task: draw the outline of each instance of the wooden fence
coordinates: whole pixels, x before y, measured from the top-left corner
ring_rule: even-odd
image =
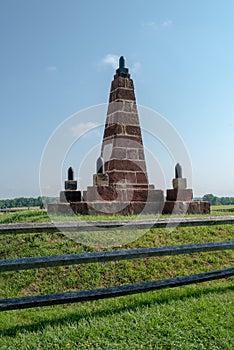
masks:
[[[78,264],[93,263],[154,257],[205,252],[229,250],[234,248],[234,241],[229,241],[225,242],[217,242],[153,248],[144,248],[128,250],[118,250],[54,256],[45,256],[25,258],[0,260],[0,272],[5,272],[22,270],[40,268],[47,268],[57,266],[64,266]],[[132,294],[185,285],[229,277],[234,275],[234,268],[229,268],[225,269],[192,275],[135,284],[88,290],[55,294],[21,297],[17,298],[9,298],[0,300],[0,311],[35,307],[95,300]],[[23,233],[23,229],[30,233],[29,228],[40,228],[41,232],[49,232],[46,228],[50,223],[31,225],[24,224],[24,229],[18,225],[11,225],[0,225],[0,232],[5,234],[10,233]],[[95,230],[97,226],[104,231],[112,225],[119,227],[121,223],[106,221],[95,223]],[[77,229],[77,223],[63,223],[63,228]],[[134,223],[138,228],[142,228],[141,223],[131,221],[128,227],[133,227]],[[152,222],[142,221],[142,225],[152,227]],[[206,224],[214,224],[210,219]],[[190,224],[195,225],[194,217]],[[230,218],[224,222],[230,224]],[[49,225],[52,230],[56,230],[56,228]],[[224,223],[221,218],[218,223]],[[197,217],[197,220],[201,223],[201,219]],[[165,219],[161,224],[165,226]],[[88,229],[93,229],[92,224]],[[203,225],[206,223],[202,219]],[[188,220],[185,224],[189,225]],[[159,219],[156,224],[159,225]],[[84,226],[86,230],[88,226]]]
[[[154,228],[177,227],[179,225],[180,227],[195,226],[221,225],[226,224],[234,224],[234,216],[213,216],[204,217],[180,217],[160,219],[134,220],[112,220],[90,221],[81,221],[61,222],[25,223],[0,224],[0,234],[6,234],[35,233],[67,231],[68,232],[100,230],[101,231],[107,229],[122,229],[123,225],[125,230],[145,229]]]

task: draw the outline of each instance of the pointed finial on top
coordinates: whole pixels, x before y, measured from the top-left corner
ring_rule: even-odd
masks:
[[[71,181],[69,180],[73,181],[74,179],[74,172],[72,167],[69,167],[68,172],[68,180]]]
[[[119,68],[125,68],[125,60],[124,56],[121,56],[119,59]]]
[[[175,178],[182,178],[182,167],[178,162],[175,167]]]
[[[125,66],[126,61],[124,56],[121,56],[119,59],[119,67],[116,71],[117,75],[122,77],[129,78],[130,78],[130,76],[128,72],[128,68],[126,68],[126,64]]]
[[[104,161],[103,157],[100,156],[97,160],[96,164],[97,168],[97,174],[104,174]]]

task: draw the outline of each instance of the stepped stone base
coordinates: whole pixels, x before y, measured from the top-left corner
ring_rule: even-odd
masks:
[[[196,201],[166,201],[164,205],[163,212],[161,213],[166,214],[193,214],[209,214],[210,212],[210,202]]]
[[[127,187],[99,186],[89,186],[84,194],[84,200],[88,202],[114,201],[125,202],[160,202],[164,201],[163,191],[145,187],[146,188],[138,187]]]
[[[168,189],[167,191],[167,195],[166,200],[169,201],[192,201],[193,196],[193,192],[192,189],[180,189],[176,188],[178,189]]]
[[[175,214],[179,215],[186,214],[210,214],[210,202],[196,201],[168,201],[164,202],[163,200],[142,202],[143,201],[96,201],[98,200],[86,202],[84,201],[76,202],[72,202],[53,204],[48,204],[48,212],[52,214],[66,214],[97,215],[112,215],[116,214],[123,215],[146,214],[156,214],[160,213],[165,214]]]
[[[81,200],[81,191],[71,190],[60,191],[60,201],[61,203],[72,202],[80,202]]]
[[[56,214],[71,214],[94,215],[112,215],[116,214],[121,215],[148,214],[157,214],[162,212],[164,205],[164,201],[150,202],[141,202],[137,201],[127,202],[121,201],[100,202],[97,201],[93,202],[74,202],[68,203],[48,204],[48,212]]]

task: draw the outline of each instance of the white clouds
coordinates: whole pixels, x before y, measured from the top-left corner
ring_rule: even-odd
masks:
[[[146,21],[148,22],[143,22],[142,25],[143,29],[144,28],[156,29],[158,25],[157,26],[156,22],[152,21]]]
[[[100,65],[101,67],[110,66],[111,66],[111,68],[115,70],[118,68],[119,64],[119,57],[121,57],[114,54],[108,54],[101,60]],[[139,71],[141,67],[141,63],[140,62],[136,62],[129,65],[126,62],[126,67],[129,68],[129,72],[135,74]]]
[[[151,30],[155,30],[153,31],[164,29],[172,26],[173,23],[172,20],[168,19],[166,19],[162,21],[152,21],[152,20],[142,23],[142,27]]]
[[[168,19],[166,19],[162,24],[163,27],[170,27],[172,25],[172,21]]]
[[[103,66],[104,65],[110,66],[114,69],[117,69],[118,67],[119,57],[117,55],[113,54],[107,54],[102,60],[101,62]]]
[[[98,126],[98,124],[92,122],[89,122],[85,123],[80,123],[74,126],[72,126],[71,131],[73,137],[77,139],[81,136],[90,131],[90,132],[94,132],[94,131],[99,134],[98,130],[96,129]]]

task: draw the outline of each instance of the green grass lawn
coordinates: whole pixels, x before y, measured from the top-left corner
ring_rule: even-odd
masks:
[[[222,209],[220,210],[230,209],[234,209],[234,205],[232,204],[233,205],[229,204],[231,205],[219,205],[211,206],[211,210],[217,210]]]
[[[0,313],[0,349],[23,349],[163,349],[234,349],[233,326],[233,278],[222,280],[129,296],[90,302],[4,312]],[[112,262],[97,264],[80,265],[4,273],[0,274],[0,290],[1,298],[63,292],[127,284],[186,275],[230,267],[234,264],[232,251],[224,251],[186,255]],[[102,250],[101,247],[91,247],[79,244],[59,233],[0,235],[0,255],[2,259],[31,256],[67,254]],[[234,225],[220,225],[218,226],[177,228],[173,230],[159,229],[152,229],[137,240],[122,247],[124,249],[232,240],[234,232]],[[22,212],[1,215],[1,222],[34,221],[33,222],[50,220],[44,211],[35,211],[27,215]]]
[[[152,219],[156,217],[166,218],[172,215],[137,215],[127,216],[115,215],[109,216],[105,215],[101,216],[83,215],[48,215],[46,210],[41,210],[36,208],[32,210],[20,210],[19,212],[9,213],[0,213],[0,223],[32,222],[44,222],[53,220],[56,221],[77,221],[77,220],[81,221],[104,220],[123,220],[130,219],[128,220],[141,219]],[[234,208],[234,206],[230,205],[225,206],[211,206],[211,213],[202,216],[208,216],[229,215],[233,215],[233,213],[228,211],[224,212],[223,210],[228,209]],[[200,216],[202,215],[185,215],[186,217],[189,216],[193,217],[196,216]],[[221,209],[222,211],[219,211]]]

